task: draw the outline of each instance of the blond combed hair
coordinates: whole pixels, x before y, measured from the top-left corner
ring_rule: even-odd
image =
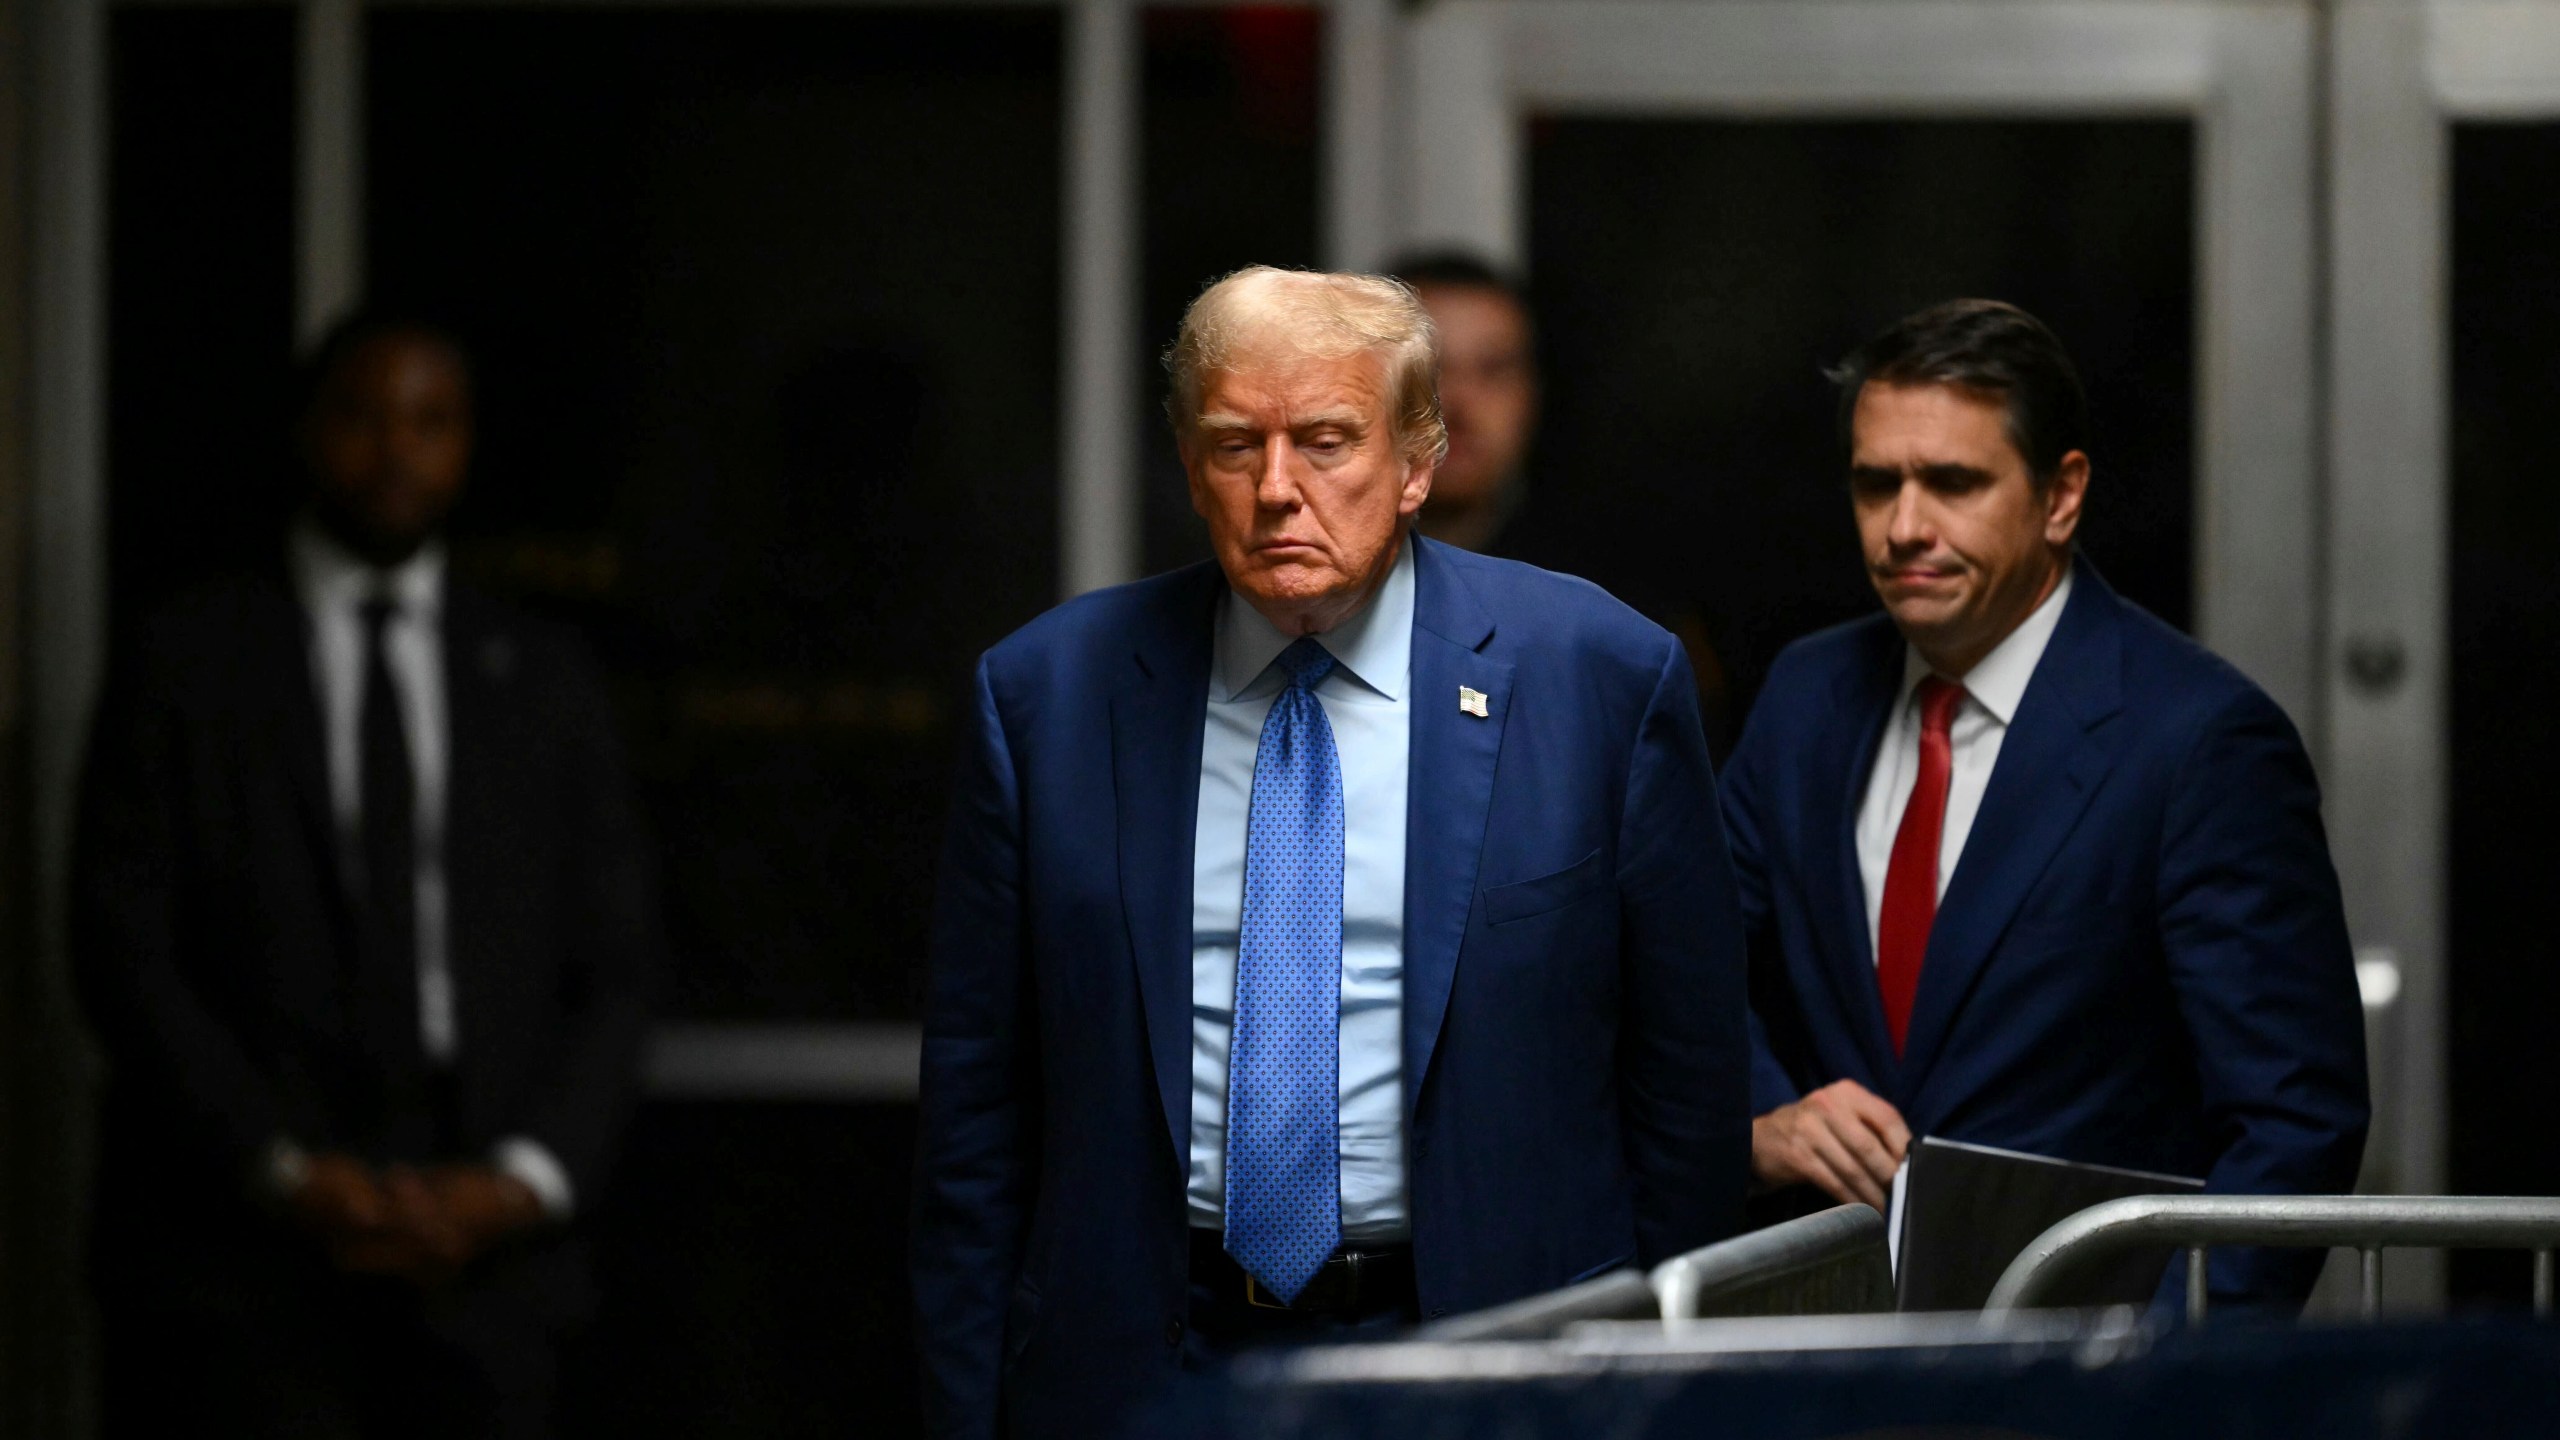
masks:
[[[1437,393],[1438,349],[1432,321],[1412,288],[1392,278],[1364,274],[1291,270],[1257,264],[1213,281],[1190,306],[1164,359],[1171,383],[1166,408],[1177,442],[1188,448],[1196,431],[1209,375],[1232,368],[1245,355],[1286,355],[1329,360],[1367,352],[1379,357],[1386,383],[1389,416],[1401,452],[1408,463],[1436,466],[1445,456],[1448,442]]]

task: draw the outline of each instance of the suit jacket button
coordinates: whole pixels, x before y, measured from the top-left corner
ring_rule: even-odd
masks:
[[[1182,1342],[1184,1331],[1184,1323],[1180,1318],[1168,1320],[1164,1330],[1165,1343],[1170,1347],[1178,1347]]]

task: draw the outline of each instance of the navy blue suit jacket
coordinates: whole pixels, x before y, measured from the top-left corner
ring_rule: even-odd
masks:
[[[1722,801],[1754,957],[1754,1111],[1764,1113],[1832,1080],[1850,1078],[1899,1107],[1915,1136],[1934,1135],[2076,1160],[2205,1177],[2214,1193],[2345,1193],[2357,1175],[2369,1115],[2360,1000],[2313,773],[2295,730],[2278,707],[2235,669],[2112,592],[2084,559],[2062,617],[2021,701],[1929,937],[1903,1057],[1894,1057],[1881,1009],[1853,829],[1869,771],[1904,672],[1904,641],[1882,613],[1798,641],[1777,662],[1726,773]],[[2210,1279],[2216,1298],[2297,1303],[2316,1276],[2318,1252],[2219,1252]]]
[[[1412,1249],[1424,1314],[1467,1311],[1706,1243],[1736,1227],[1747,1174],[1749,1061],[1744,954],[1690,668],[1673,638],[1585,582],[1417,540],[1402,1018]],[[1096,1434],[1178,1370],[1186,1319],[1194,824],[1219,570],[1203,565],[1071,601],[1030,624],[984,656],[940,885],[926,1026],[913,1274],[931,1428],[937,1435]],[[1486,695],[1484,719],[1460,712],[1459,686]]]

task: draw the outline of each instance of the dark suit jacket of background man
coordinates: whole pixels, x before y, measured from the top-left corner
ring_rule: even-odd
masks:
[[[369,1053],[356,1011],[354,902],[341,883],[322,730],[302,607],[280,563],[189,595],[143,623],[112,675],[97,718],[79,816],[73,920],[78,979],[110,1063],[94,1246],[103,1293],[145,1304],[235,1304],[312,1273],[319,1249],[255,1209],[246,1180],[274,1138],[380,1161],[431,1158],[401,1151],[403,1081]],[[606,702],[572,637],[447,578],[441,615],[450,739],[446,808],[447,955],[456,990],[458,1130],[475,1157],[504,1135],[530,1136],[560,1161],[580,1207],[592,1206],[634,1096],[656,925],[644,847]],[[588,1304],[576,1247],[555,1234],[484,1265],[479,1278],[567,1318]]]
[[[1870,768],[1904,675],[1905,642],[1882,612],[1805,638],[1780,656],[1724,777],[1724,810],[1754,954],[1755,1112],[1764,1113],[1832,1080],[1851,1078],[1900,1108],[1914,1137],[1932,1135],[2081,1161],[2204,1177],[2214,1193],[2343,1193],[2355,1183],[2369,1115],[2361,1012],[2336,878],[2324,843],[2315,778],[2294,727],[2272,700],[2232,667],[2116,595],[2082,559],[2062,616],[2022,699],[1931,929],[1903,1055],[1897,1063],[1882,1014],[1853,830]],[[2211,1287],[2216,1297],[2298,1303],[2316,1276],[2320,1253],[2214,1251]]]
[[[1688,665],[1673,639],[1587,583],[1417,539],[1404,944],[1404,1072],[1413,1258],[1424,1315],[1467,1311],[1713,1241],[1736,1225],[1746,1177],[1748,1047],[1739,931]],[[1219,569],[1205,564],[1072,601],[1022,629],[983,658],[938,905],[926,1036],[915,1278],[930,1420],[938,1434],[1091,1434],[1177,1370],[1186,1311],[1194,825]],[[1486,718],[1460,712],[1459,687],[1484,692]]]

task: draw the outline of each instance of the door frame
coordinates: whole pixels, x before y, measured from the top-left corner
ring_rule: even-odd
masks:
[[[2317,513],[2316,277],[2317,25],[2310,3],[2226,4],[2187,0],[1750,0],[1444,0],[1417,17],[1404,36],[1406,243],[1467,247],[1519,268],[1527,257],[1526,122],[1533,113],[1747,119],[2188,118],[2196,132],[2196,614],[2201,637],[2263,685],[2311,736],[2320,731],[2318,534],[2303,518]]]

